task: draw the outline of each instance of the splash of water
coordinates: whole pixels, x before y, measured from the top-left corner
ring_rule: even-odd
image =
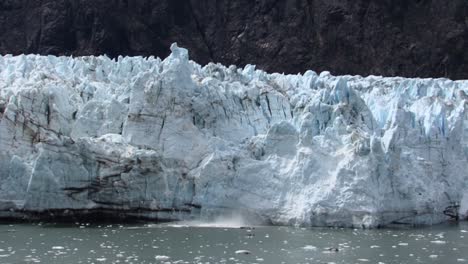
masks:
[[[232,213],[230,214],[218,216],[210,220],[202,221],[204,220],[185,221],[169,224],[169,226],[174,227],[199,227],[222,228],[236,228],[249,227],[254,224],[246,220],[241,214],[237,213]]]

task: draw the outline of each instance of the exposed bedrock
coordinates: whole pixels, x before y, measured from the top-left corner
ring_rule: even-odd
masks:
[[[325,0],[156,0],[1,0],[0,5],[0,53],[4,54],[83,55],[133,56],[137,55],[166,57],[170,52],[168,48],[171,43],[176,42],[190,50],[193,59],[199,63],[219,62],[225,65],[236,65],[257,64],[258,68],[269,72],[302,73],[311,68],[319,72],[327,70],[336,75],[349,74],[418,77],[447,77],[453,79],[468,79],[468,0],[351,0],[345,1]]]

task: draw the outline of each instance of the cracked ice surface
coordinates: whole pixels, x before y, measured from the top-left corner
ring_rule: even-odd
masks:
[[[319,74],[309,71],[302,75],[268,74],[249,65],[242,69],[212,64],[203,67],[189,60],[187,50],[172,45],[172,55],[162,61],[158,58],[124,57],[113,60],[106,57],[2,56],[0,62],[0,217],[17,216],[47,210],[111,210],[158,219],[178,219],[201,218],[237,212],[245,216],[276,224],[373,227],[394,224],[431,224],[448,220],[447,211],[463,201],[461,208],[465,208],[468,186],[468,81],[453,81],[445,79],[416,79],[349,76],[333,76],[326,72]]]

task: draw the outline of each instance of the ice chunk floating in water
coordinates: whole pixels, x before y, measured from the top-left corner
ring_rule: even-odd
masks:
[[[203,67],[189,60],[188,51],[173,45],[171,55],[163,61],[154,58],[128,57],[112,60],[106,57],[0,56],[0,217],[47,217],[51,211],[55,217],[98,212],[154,219],[177,220],[211,218],[238,211],[247,219],[255,219],[274,224],[373,227],[394,224],[425,224],[438,223],[457,216],[462,198],[468,191],[468,129],[467,116],[468,82],[443,79],[416,79],[349,76],[333,76],[326,71],[319,74],[309,71],[302,75],[268,74],[249,65],[242,69],[213,64]]]

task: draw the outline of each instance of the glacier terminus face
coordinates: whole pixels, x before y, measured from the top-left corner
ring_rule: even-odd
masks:
[[[468,81],[453,81],[446,79],[418,79],[348,76],[333,76],[328,72],[317,73],[309,71],[302,75],[267,74],[251,65],[241,68],[210,64],[203,67],[189,60],[188,51],[174,44],[167,59],[134,57],[62,57],[29,55],[0,57],[0,218],[33,218],[48,215],[78,215],[98,211],[155,220],[175,220],[200,219],[235,213],[264,223],[307,226],[375,227],[399,224],[433,224],[468,216]]]

